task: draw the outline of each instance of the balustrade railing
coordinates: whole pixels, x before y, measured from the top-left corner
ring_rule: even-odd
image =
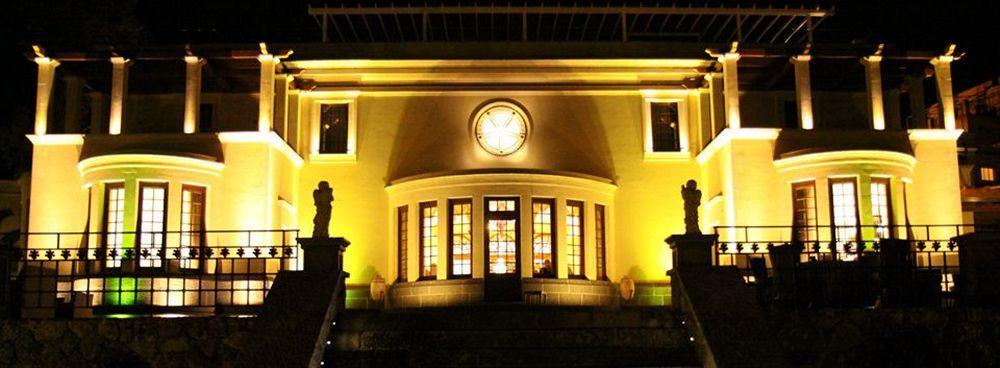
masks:
[[[262,303],[279,271],[301,269],[302,253],[296,241],[298,230],[215,230],[198,232],[169,231],[165,232],[95,233],[23,233],[17,247],[0,250],[0,262],[6,270],[6,300],[8,308],[24,317],[79,317],[114,314],[211,313],[243,313]]]
[[[795,307],[844,306],[873,306],[886,303],[918,305],[951,305],[954,301],[955,281],[960,269],[956,236],[977,231],[997,231],[996,228],[968,225],[903,225],[897,226],[821,226],[801,227],[779,226],[722,226],[714,228],[718,238],[713,252],[715,265],[734,266],[741,270],[746,280],[758,286],[763,304]]]

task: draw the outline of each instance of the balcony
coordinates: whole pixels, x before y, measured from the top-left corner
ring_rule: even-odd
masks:
[[[111,135],[86,135],[80,157],[80,161],[95,157],[103,156],[129,154],[147,154],[173,156],[191,158],[220,163],[224,161],[222,145],[216,134],[147,133],[143,134]]]
[[[899,130],[803,130],[783,129],[779,134],[775,144],[774,159],[778,160],[818,153],[845,151],[880,151],[893,152],[913,156],[913,151],[907,131]]]
[[[297,244],[298,230],[259,230],[223,231],[215,230],[200,232],[171,231],[154,233],[127,232],[113,233],[29,233],[21,235],[21,240],[28,246],[4,250],[0,255],[0,268],[10,270],[10,282],[0,284],[0,296],[24,317],[83,317],[114,314],[252,314],[263,301],[279,271],[301,270],[301,249]]]

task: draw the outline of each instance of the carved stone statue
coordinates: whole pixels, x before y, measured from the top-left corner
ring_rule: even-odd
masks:
[[[313,191],[314,202],[316,209],[316,213],[314,220],[313,238],[329,238],[329,224],[331,220],[332,202],[334,198],[332,189],[327,181],[319,181],[318,188]]]
[[[695,180],[688,180],[684,186],[682,186],[681,193],[684,204],[685,215],[684,219],[686,231],[684,232],[687,234],[701,234],[699,223],[698,212],[702,195],[701,191],[697,188],[697,184]]]

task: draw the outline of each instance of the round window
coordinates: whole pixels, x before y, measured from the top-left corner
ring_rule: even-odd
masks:
[[[508,102],[496,102],[487,105],[480,110],[475,119],[474,134],[480,146],[491,154],[502,156],[511,154],[523,146],[527,135],[528,127],[527,117],[521,109],[515,105]]]

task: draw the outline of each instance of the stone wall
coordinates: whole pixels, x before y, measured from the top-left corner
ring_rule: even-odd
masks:
[[[796,366],[827,367],[933,367],[937,366],[968,367],[1000,366],[1000,310],[954,308],[950,309],[824,310],[817,311],[774,312],[771,318],[773,326],[790,361]]]
[[[387,308],[414,308],[476,305],[483,303],[483,279],[465,279],[463,280],[443,280],[397,283],[389,287]],[[522,282],[522,290],[525,294],[525,304],[561,305],[570,306],[619,306],[620,299],[617,285],[612,282],[569,279],[547,279],[525,278]],[[635,305],[662,305],[669,297],[669,289],[637,288],[637,297],[641,297],[641,304],[637,298]],[[378,308],[377,304],[365,295],[368,291],[357,288],[349,291],[348,308],[353,309]],[[644,293],[639,295],[638,289]]]
[[[456,306],[481,304],[483,299],[483,279],[464,279],[462,280],[445,280],[396,283],[389,287],[387,308],[410,308]]]
[[[219,367],[233,362],[239,348],[246,339],[248,329],[254,322],[254,318],[212,317],[195,317],[191,318],[113,318],[62,320],[0,320],[0,366],[5,367]]]

